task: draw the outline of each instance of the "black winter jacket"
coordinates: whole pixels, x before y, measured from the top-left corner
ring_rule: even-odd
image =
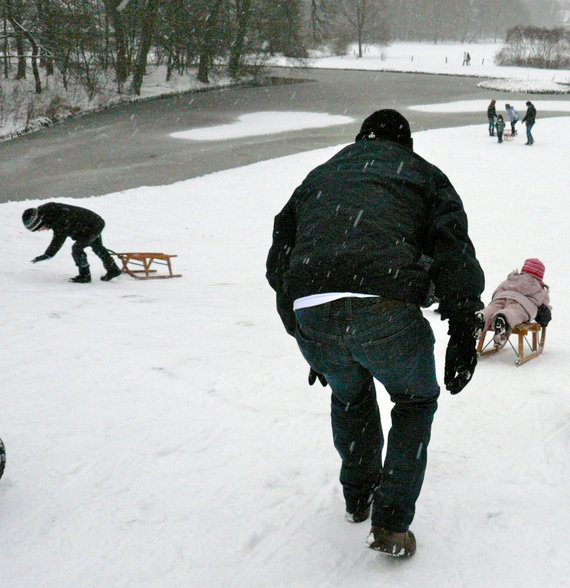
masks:
[[[529,124],[534,123],[535,123],[536,117],[537,112],[535,106],[531,103],[527,108],[527,112],[522,120],[523,124],[525,122]]]
[[[51,242],[44,254],[53,257],[60,249],[68,236],[76,241],[82,241],[89,242],[100,234],[105,225],[104,220],[97,214],[87,209],[66,204],[54,203],[48,203],[38,207],[38,211],[42,219],[42,223],[41,227],[46,227],[53,230],[54,234]]]
[[[281,212],[275,217],[272,246],[267,259],[267,279],[277,294],[278,310],[288,332],[294,332],[295,319],[292,307],[294,299],[313,294],[331,292],[366,293],[420,305],[425,301],[431,279],[435,286],[435,294],[439,299],[443,319],[456,312],[473,312],[483,307],[480,296],[484,288],[484,277],[467,232],[467,220],[461,200],[448,179],[439,169],[408,149],[393,141],[364,139],[350,145],[311,172],[296,190]],[[428,270],[425,264],[426,256],[434,260]]]

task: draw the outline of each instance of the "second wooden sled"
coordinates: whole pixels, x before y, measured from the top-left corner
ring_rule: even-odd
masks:
[[[519,366],[539,356],[543,352],[546,333],[546,328],[535,322],[528,322],[517,326],[512,330],[511,335],[518,335],[518,345],[515,347],[508,337],[501,346],[494,346],[492,336],[494,333],[492,329],[485,330],[482,334],[477,346],[478,357],[483,358],[501,351],[508,343],[516,354],[515,364]],[[491,339],[485,344],[487,333],[491,333]],[[527,339],[530,335],[531,340]]]
[[[136,279],[163,279],[181,277],[181,274],[173,274],[171,259],[178,256],[169,254],[149,252],[130,252],[118,253],[112,252],[122,261],[122,272],[127,274]],[[166,268],[167,273],[159,273],[158,267]]]

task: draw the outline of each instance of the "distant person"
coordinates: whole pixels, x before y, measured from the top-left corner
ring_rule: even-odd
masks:
[[[417,545],[410,529],[427,462],[427,450],[439,392],[435,371],[433,331],[421,311],[433,281],[442,319],[450,320],[443,382],[452,394],[457,394],[470,382],[476,365],[475,312],[484,307],[479,297],[484,288],[484,277],[467,230],[467,219],[461,199],[444,173],[415,153],[408,121],[397,110],[378,110],[365,119],[354,142],[310,172],[275,219],[272,245],[267,258],[267,279],[276,293],[277,308],[287,332],[294,337],[310,368],[309,385],[317,380],[331,387],[331,415],[334,443],[342,462],[340,476],[346,507],[346,519],[354,524],[366,521],[372,512],[372,525],[367,543],[370,548],[395,557],[411,557]],[[374,380],[381,382],[394,404],[384,460],[383,453],[384,439]]]
[[[552,318],[548,286],[543,283],[545,268],[544,264],[537,258],[525,259],[521,272],[513,271],[508,276],[496,289],[493,294],[491,303],[483,311],[476,313],[477,335],[481,336],[483,332],[492,327],[495,333],[493,339],[495,346],[503,345],[515,326],[534,320],[546,327]]]
[[[53,230],[53,238],[45,253],[33,259],[33,263],[49,259],[55,256],[69,236],[75,242],[72,247],[72,257],[79,271],[78,275],[68,281],[78,283],[87,283],[91,281],[90,268],[84,248],[90,247],[101,260],[107,273],[100,278],[104,281],[108,281],[122,274],[109,252],[103,245],[101,235],[105,222],[99,215],[87,209],[72,205],[49,202],[38,207],[25,210],[22,216],[23,225],[31,232]]]
[[[0,478],[1,478],[4,472],[6,460],[6,453],[4,444],[2,440],[0,438]]]
[[[510,120],[511,130],[511,134],[513,137],[517,135],[516,128],[516,123],[520,120],[520,116],[518,112],[514,107],[509,104],[506,104],[505,107]]]
[[[496,100],[492,99],[487,109],[488,125],[489,135],[494,137],[495,122],[496,116]]]
[[[468,66],[470,65],[471,57],[469,52],[467,52],[466,55],[466,65]]]
[[[496,132],[497,130],[498,143],[502,143],[503,141],[503,133],[506,125],[502,115],[500,113],[497,117],[495,124]]]
[[[527,101],[526,104],[527,108],[527,112],[522,120],[522,123],[526,124],[526,129],[527,141],[524,145],[534,145],[534,139],[531,131],[535,123],[536,116],[537,112],[535,106],[530,102],[532,101]]]

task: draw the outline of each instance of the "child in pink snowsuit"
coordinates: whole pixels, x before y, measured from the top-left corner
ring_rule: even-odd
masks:
[[[538,258],[526,259],[520,273],[516,271],[511,272],[506,279],[496,289],[492,296],[492,301],[484,310],[477,314],[477,325],[479,334],[492,326],[495,332],[494,341],[495,346],[503,344],[513,328],[521,324],[536,319],[542,326],[546,326],[551,318],[551,308],[549,304],[549,288],[543,282],[545,266]]]

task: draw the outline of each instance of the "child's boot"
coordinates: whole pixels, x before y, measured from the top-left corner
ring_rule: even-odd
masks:
[[[474,338],[479,340],[481,336],[485,327],[485,318],[483,313],[478,311],[475,315],[475,323]]]
[[[75,277],[69,279],[70,282],[77,283],[87,283],[91,282],[90,270],[89,266],[83,266],[79,268],[79,274]]]
[[[495,317],[494,324],[494,335],[493,339],[495,346],[499,346],[503,345],[506,341],[507,335],[508,324],[504,315],[500,314]]]

